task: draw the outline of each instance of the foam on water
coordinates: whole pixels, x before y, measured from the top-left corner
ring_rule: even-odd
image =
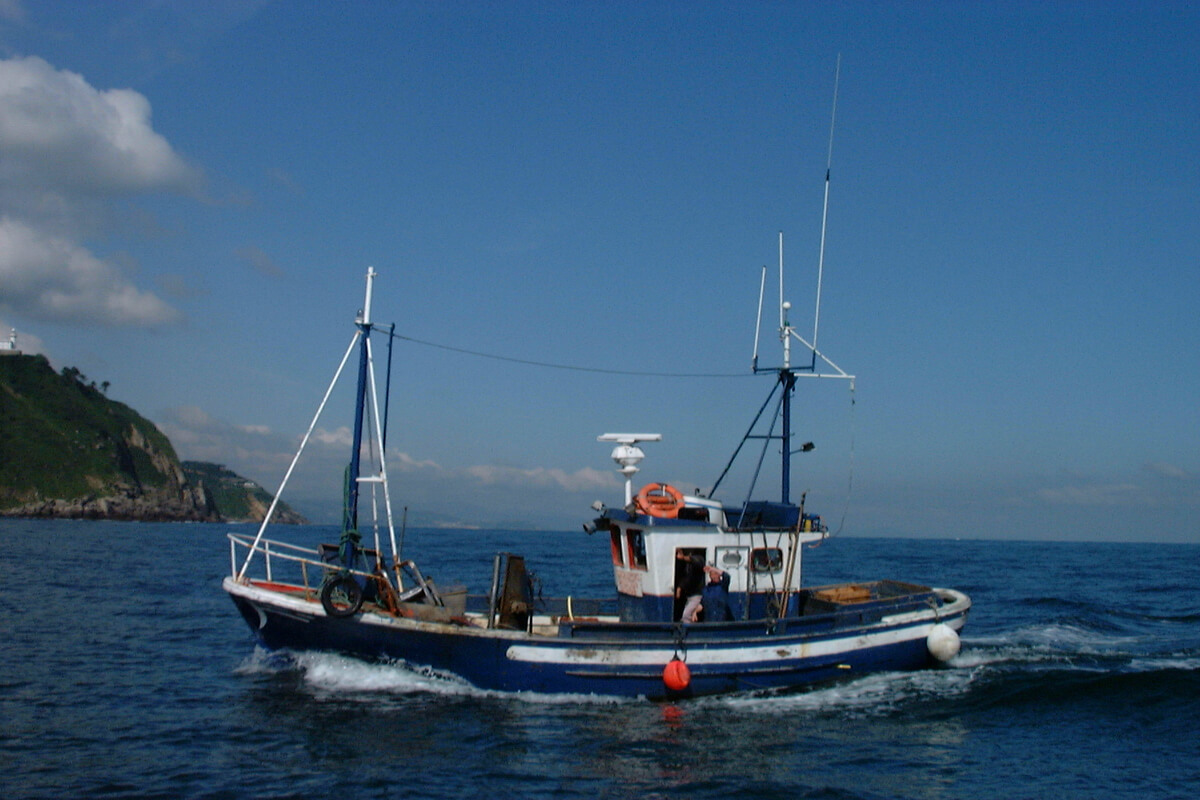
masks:
[[[954,660],[949,666],[917,672],[888,672],[868,674],[856,679],[829,684],[797,693],[738,695],[716,698],[702,702],[726,705],[739,710],[767,714],[779,714],[832,712],[842,716],[865,716],[892,713],[895,709],[912,703],[956,697],[968,693],[977,675],[976,670],[958,667]]]
[[[478,690],[456,676],[431,670],[410,668],[402,662],[371,662],[337,654],[312,651],[299,652],[283,651],[269,651],[257,646],[254,651],[236,670],[242,674],[275,674],[299,672],[305,687],[320,694],[336,694],[351,700],[355,695],[380,694],[407,694],[417,692],[427,692],[450,695],[479,694]]]
[[[1012,645],[1046,653],[1068,652],[1094,655],[1105,654],[1135,645],[1142,640],[1136,636],[1107,634],[1078,625],[1062,623],[1045,623],[1025,626],[993,637],[971,637],[969,643],[974,645],[993,646],[1005,646]]]
[[[413,666],[401,661],[366,661],[342,655],[313,651],[296,652],[284,651],[272,652],[257,646],[254,651],[236,670],[242,674],[276,674],[294,672],[300,673],[304,686],[318,696],[372,702],[380,695],[402,695],[420,693],[457,697],[507,699],[536,704],[616,704],[638,701],[619,697],[585,694],[541,694],[533,692],[504,692],[479,689],[452,673]]]
[[[1131,670],[1143,672],[1152,672],[1164,670],[1200,671],[1200,656],[1194,655],[1176,655],[1151,658],[1135,658],[1130,661],[1129,666]]]
[[[295,655],[297,665],[302,669],[305,683],[308,687],[321,693],[329,693],[348,698],[375,693],[406,694],[417,692],[428,692],[447,695],[473,694],[476,690],[464,681],[450,674],[427,670],[410,668],[401,662],[368,662],[331,653],[303,652]]]

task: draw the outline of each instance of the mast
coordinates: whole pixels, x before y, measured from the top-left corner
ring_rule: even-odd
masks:
[[[783,298],[783,236],[781,231],[779,235],[780,308],[780,332],[783,348],[783,365],[779,372],[779,379],[781,391],[781,485],[780,502],[787,505],[790,501],[791,427],[791,401],[795,385],[795,376],[792,370],[790,360],[791,329],[788,314],[791,304]]]
[[[369,343],[372,291],[373,283],[376,273],[372,266],[368,270],[364,306],[355,323],[360,332],[359,351],[359,363],[351,457],[347,477],[346,498],[344,510],[343,531],[358,531],[358,506],[361,471],[361,451],[364,417],[367,403],[368,369],[370,361]]]
[[[794,452],[791,447],[792,429],[792,399],[798,377],[836,378],[849,380],[853,391],[854,377],[844,371],[817,349],[819,324],[832,159],[833,139],[841,60],[839,53],[836,70],[824,187],[815,307],[811,342],[806,341],[792,326],[788,318],[791,305],[784,297],[783,233],[779,232],[779,335],[782,347],[782,366],[776,368],[758,367],[758,347],[766,273],[765,266],[760,284],[759,304],[752,364],[752,373],[776,372],[776,384],[712,488],[713,494],[732,466],[745,443],[752,438],[765,440],[763,451],[759,458],[760,469],[766,453],[766,446],[772,440],[779,440],[781,447],[781,482],[780,503],[790,504],[791,456],[796,452],[807,452],[813,449],[812,442],[806,442]],[[777,388],[782,391],[776,413],[780,420],[780,432],[775,434],[773,421],[765,434],[757,435],[753,432]],[[794,338],[812,354],[808,363],[801,366],[792,366],[790,341]],[[752,493],[758,474],[756,469],[750,490]],[[824,366],[831,368],[833,372],[824,372]],[[818,359],[823,363],[818,372]]]
[[[790,503],[790,473],[791,451],[790,447],[791,433],[791,397],[794,391],[795,375],[788,369],[782,369],[780,373],[780,381],[782,385],[782,409],[781,452],[782,456],[781,477],[781,503],[786,504]]]
[[[367,400],[366,393],[368,382],[373,386],[370,351],[367,338],[370,330],[370,310],[373,280],[376,274],[373,268],[368,268],[366,297],[363,309],[356,319],[356,330],[330,382],[260,525],[237,576],[239,581],[244,579],[251,562],[260,550],[260,545],[293,473],[357,345],[360,350],[360,355],[353,451],[346,473],[347,481],[343,519],[343,539],[356,539],[357,535],[359,483],[363,481],[382,483],[389,531],[391,535],[394,561],[396,553],[394,527],[383,459],[382,438],[380,442],[381,469],[378,477],[359,478],[363,415]],[[373,413],[379,418],[377,403]]]

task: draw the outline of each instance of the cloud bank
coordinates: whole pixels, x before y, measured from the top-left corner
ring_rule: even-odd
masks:
[[[103,234],[121,202],[152,193],[196,194],[203,182],[201,174],[178,155],[164,137],[152,128],[150,103],[144,96],[130,89],[97,90],[78,74],[59,69],[36,57],[0,59],[0,307],[34,320],[106,326],[156,327],[177,321],[182,314],[154,293],[139,289],[113,260],[96,255],[85,244],[86,238]]]
[[[389,473],[392,479],[393,503],[413,507],[418,525],[436,521],[465,526],[504,527],[497,521],[518,518],[533,526],[574,528],[577,519],[585,515],[588,504],[599,496],[619,496],[620,484],[614,472],[583,468],[573,472],[547,467],[522,468],[475,465],[454,469],[398,451],[389,452]],[[274,491],[292,459],[299,437],[280,435],[263,426],[233,425],[213,417],[195,406],[173,408],[162,412],[159,427],[166,433],[183,459],[218,462]],[[348,427],[330,429],[316,428],[293,475],[285,501],[315,521],[334,520],[341,508],[340,478],[348,457],[351,436]],[[531,492],[540,502],[530,503]],[[449,506],[446,497],[456,498]]]

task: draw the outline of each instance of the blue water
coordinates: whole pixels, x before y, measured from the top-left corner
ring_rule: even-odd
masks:
[[[603,699],[490,694],[393,664],[369,664],[329,655],[263,653],[218,585],[230,564],[224,526],[14,521],[0,521],[0,798],[464,797],[578,798],[1192,798],[1200,787],[1200,594],[1200,547],[1165,545],[834,539],[805,552],[806,583],[889,577],[961,588],[975,600],[961,655],[946,670],[867,676],[784,696],[715,698],[668,705]],[[608,541],[573,533],[409,531],[405,549],[444,583],[464,577],[475,591],[485,591],[494,549],[524,552],[541,572],[546,594],[608,592]],[[470,569],[434,569],[434,560],[459,555],[478,558]],[[330,538],[331,532],[305,529],[304,536]]]

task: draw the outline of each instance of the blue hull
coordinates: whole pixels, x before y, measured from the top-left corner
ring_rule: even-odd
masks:
[[[930,629],[940,621],[957,630],[964,624],[970,601],[948,605],[941,613],[928,608],[892,615],[896,621],[884,621],[879,614],[846,613],[733,623],[682,625],[675,624],[563,623],[557,636],[387,618],[367,612],[347,618],[327,617],[317,602],[273,597],[271,592],[226,581],[226,588],[260,643],[270,649],[334,651],[370,659],[398,659],[410,665],[452,673],[487,691],[592,694],[663,699],[793,687],[867,672],[921,669],[934,663],[925,640]],[[671,691],[663,682],[663,667],[677,655],[690,669],[690,683],[685,690]]]

